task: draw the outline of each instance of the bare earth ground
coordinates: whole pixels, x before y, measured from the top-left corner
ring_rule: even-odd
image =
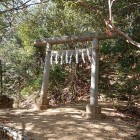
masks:
[[[102,111],[106,116],[106,118],[102,120],[86,120],[82,115],[85,110],[86,103],[85,102],[74,104],[67,106],[55,108],[51,108],[47,110],[43,111],[27,110],[21,109],[4,109],[0,110],[0,124],[3,124],[2,123],[7,126],[22,130],[22,132],[27,134],[30,140],[133,140],[138,140],[136,136],[137,136],[139,132],[137,128],[139,122],[135,123],[131,120],[129,122],[129,118],[123,114],[113,112],[113,110],[110,106],[110,104],[104,101],[104,102],[99,103],[104,107],[102,107]]]

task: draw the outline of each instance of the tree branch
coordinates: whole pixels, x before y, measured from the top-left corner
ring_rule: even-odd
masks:
[[[108,0],[109,6],[109,20],[105,20],[105,22],[106,26],[110,28],[111,30],[112,28],[112,32],[113,31],[127,39],[127,42],[131,43],[133,45],[138,46],[136,47],[140,48],[140,43],[137,42],[132,39],[127,35],[126,34],[115,27],[112,22],[112,8],[113,2],[116,0]]]
[[[3,14],[11,11],[24,9],[26,6],[26,8],[31,6],[36,5],[42,4],[48,2],[48,0],[46,1],[33,3],[27,5],[27,3],[28,3],[32,0],[29,0],[27,1],[21,5],[16,7],[11,8],[11,9],[0,11],[0,14]]]
[[[109,20],[112,21],[112,7],[111,9],[113,2],[111,5],[111,0],[108,0],[109,10]]]
[[[2,11],[0,11],[0,14],[2,14],[12,11],[16,10],[20,10],[21,7],[24,7],[25,9],[25,5],[32,0],[29,0],[27,1],[21,5],[20,6],[14,7],[10,9]]]
[[[109,20],[112,21],[112,8],[113,2],[117,1],[115,0],[108,0],[109,10]]]
[[[113,4],[113,2],[117,1],[116,0],[112,0],[111,3],[111,8]]]
[[[106,20],[105,21],[106,26],[110,27],[112,30],[113,31],[127,39],[127,42],[132,44],[133,45],[138,47],[139,49],[140,47],[140,43],[139,43],[135,41],[130,37],[123,32],[116,28],[111,22],[112,21]]]

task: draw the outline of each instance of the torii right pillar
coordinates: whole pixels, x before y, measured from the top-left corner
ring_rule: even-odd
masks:
[[[87,119],[98,119],[103,118],[103,114],[101,112],[101,106],[98,105],[98,77],[99,73],[98,75],[99,71],[99,42],[97,38],[94,38],[93,41],[92,45],[93,45],[92,59],[91,62],[91,81],[90,96],[90,105],[89,103],[86,107],[86,112],[85,114]]]

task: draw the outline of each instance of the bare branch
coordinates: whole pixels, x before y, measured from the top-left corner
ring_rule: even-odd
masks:
[[[111,8],[113,4],[113,2],[117,1],[116,0],[112,0],[111,3]]]
[[[108,0],[109,10],[109,20],[112,21],[112,8],[113,2],[117,1],[115,0]]]
[[[132,44],[133,45],[138,46],[136,47],[140,48],[140,43],[139,43],[135,41],[123,32],[118,29],[110,23],[108,25],[113,31],[127,39],[127,42]]]
[[[140,47],[140,43],[137,42],[133,40],[123,32],[119,30],[116,28],[114,28],[114,31],[121,35],[127,39],[127,43],[128,42],[138,47],[139,49]]]
[[[111,5],[111,0],[108,0],[109,10],[109,20],[112,21],[112,9],[111,9],[113,2]]]
[[[26,8],[25,7],[25,5],[32,0],[29,0],[27,1],[21,5],[16,7],[14,7],[10,9],[2,11],[0,11],[0,14],[6,13],[10,11],[18,10],[22,7]]]
[[[39,2],[28,4],[31,0],[29,0],[27,1],[21,5],[16,7],[14,7],[10,9],[2,11],[0,11],[0,14],[3,14],[11,11],[24,9],[26,6],[26,8],[31,6],[36,5],[42,4],[48,2],[48,0],[47,1]]]
[[[47,1],[33,3],[26,6],[29,7],[34,5],[38,5],[43,4],[49,2],[49,0],[45,0]]]
[[[127,35],[126,34],[115,27],[112,22],[112,8],[111,10],[114,1],[116,0],[108,0],[109,8],[109,20],[105,20],[106,27],[108,28],[108,26],[111,30],[112,28],[112,32],[113,31],[127,39],[127,43],[128,42],[138,47],[139,49],[140,47],[140,43],[137,42],[132,39]]]

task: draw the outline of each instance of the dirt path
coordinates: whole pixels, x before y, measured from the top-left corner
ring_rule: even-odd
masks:
[[[103,120],[86,120],[86,119],[82,117],[82,113],[84,112],[86,103],[79,103],[77,104],[71,105],[63,107],[56,108],[52,108],[45,111],[26,110],[12,109],[13,110],[6,109],[0,110],[0,123],[3,123],[8,126],[17,128],[18,129],[22,130],[23,133],[27,133],[28,137],[32,140],[126,140],[135,139],[134,135],[138,134],[138,131],[136,125],[129,123],[131,122],[125,121],[126,116],[122,114],[118,113],[113,113],[113,109],[110,108],[103,105],[104,107],[102,113],[106,114],[106,118]]]

